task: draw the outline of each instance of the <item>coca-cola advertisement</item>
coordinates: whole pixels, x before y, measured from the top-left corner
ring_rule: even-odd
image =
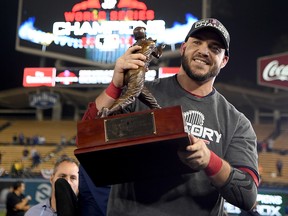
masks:
[[[283,53],[279,54],[263,57],[258,58],[258,70],[257,74],[258,78],[258,84],[260,85],[283,89],[288,90],[288,53]]]

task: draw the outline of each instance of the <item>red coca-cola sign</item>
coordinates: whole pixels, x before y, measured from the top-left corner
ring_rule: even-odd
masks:
[[[283,54],[279,54],[263,57],[258,58],[258,70],[257,74],[258,78],[258,84],[261,85],[277,88],[282,88],[287,90],[288,88],[288,53],[281,53]]]

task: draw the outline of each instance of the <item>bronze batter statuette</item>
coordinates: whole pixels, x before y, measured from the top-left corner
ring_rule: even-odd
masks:
[[[157,109],[162,108],[158,104],[156,99],[154,97],[144,85],[145,79],[145,74],[148,70],[149,65],[154,56],[157,59],[161,57],[163,50],[165,46],[164,44],[156,45],[157,40],[153,40],[152,38],[146,38],[146,27],[137,27],[133,30],[133,34],[136,41],[133,45],[138,45],[142,47],[142,48],[136,52],[146,55],[145,66],[135,69],[127,70],[124,75],[124,85],[126,88],[125,92],[109,107],[104,107],[97,115],[101,117],[105,117],[117,113],[130,104],[134,102],[137,97],[142,102],[147,105],[151,109]]]

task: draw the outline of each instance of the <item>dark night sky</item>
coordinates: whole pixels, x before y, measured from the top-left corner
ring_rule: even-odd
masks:
[[[228,29],[231,35],[231,45],[230,43],[231,56],[230,61],[220,76],[220,80],[235,82],[238,79],[244,79],[254,85],[256,85],[257,58],[260,57],[279,53],[288,52],[288,27],[287,25],[288,15],[287,11],[288,7],[288,1],[274,0],[212,0],[212,2],[218,2],[214,4],[213,11],[216,17],[220,17],[223,22]]]
[[[288,19],[288,0],[212,0],[212,15],[220,20],[227,28],[231,35],[230,53],[231,57],[229,62],[225,69],[221,72],[217,80],[223,82],[236,83],[240,80],[246,80],[246,84],[256,85],[257,58],[277,53],[288,52],[288,27],[287,23]],[[0,90],[8,89],[22,86],[22,75],[24,67],[38,67],[41,58],[35,56],[18,52],[15,51],[15,42],[18,0],[2,0],[1,13],[1,31],[0,35],[1,41],[1,69]],[[54,60],[47,59],[47,66],[53,66]]]

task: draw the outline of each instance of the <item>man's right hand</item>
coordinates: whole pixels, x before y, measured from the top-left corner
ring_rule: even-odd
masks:
[[[118,58],[115,65],[114,72],[113,76],[112,81],[116,87],[121,88],[123,87],[124,83],[124,72],[131,69],[137,69],[140,67],[146,66],[145,65],[146,56],[140,53],[135,53],[142,48],[141,47],[141,46],[136,45],[131,47],[130,47],[123,55]]]
[[[124,72],[131,69],[137,69],[140,67],[146,66],[145,65],[146,56],[140,53],[135,53],[142,48],[141,47],[141,46],[136,45],[131,47],[130,47],[123,55],[118,58],[115,65],[114,72],[112,79],[113,85],[117,88],[122,88],[124,85]],[[105,90],[95,99],[96,109],[99,111],[106,107],[109,107],[114,103],[115,99],[107,95]]]

